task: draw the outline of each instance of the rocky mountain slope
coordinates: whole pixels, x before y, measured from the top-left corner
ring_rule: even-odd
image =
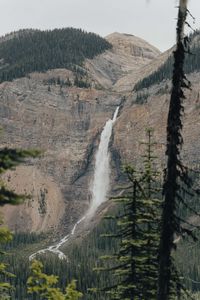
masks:
[[[26,230],[33,230],[34,226],[36,215],[46,223],[51,213],[48,209],[48,203],[53,200],[55,209],[59,203],[65,201],[65,208],[67,217],[64,218],[65,224],[73,223],[80,214],[87,209],[89,201],[89,194],[88,187],[91,176],[84,176],[87,171],[88,175],[92,170],[92,163],[94,154],[95,144],[98,144],[98,138],[101,130],[106,120],[111,117],[114,109],[122,100],[120,96],[100,90],[90,89],[81,89],[76,87],[64,88],[61,89],[59,85],[51,86],[51,91],[48,90],[48,86],[43,84],[43,79],[47,76],[54,76],[54,72],[59,73],[61,78],[65,78],[67,71],[63,70],[52,71],[47,74],[33,74],[29,78],[18,79],[11,83],[6,82],[1,84],[0,88],[1,100],[1,124],[4,129],[4,134],[1,139],[2,146],[26,148],[35,148],[43,150],[43,157],[34,162],[30,162],[31,168],[28,167],[31,173],[26,182],[22,178],[27,175],[17,170],[17,180],[22,183],[20,189],[25,189],[27,193],[33,194],[34,204],[29,216],[22,214],[21,219],[18,218],[19,208],[12,208],[12,224],[14,219],[19,220],[18,229],[23,231],[24,227],[24,223],[27,223]],[[44,206],[46,207],[46,212],[41,214],[39,207],[41,202],[39,194],[41,189],[49,191],[43,195]],[[52,186],[52,181],[56,189],[60,191],[54,198],[47,185]],[[63,208],[52,225],[56,226],[63,214]],[[34,177],[34,191],[27,189],[32,182]],[[49,226],[39,226],[40,230],[49,230]],[[12,181],[13,176],[9,174],[9,181]],[[44,182],[41,188],[41,176]],[[35,171],[40,176],[34,176]],[[16,181],[16,191],[19,184]],[[31,220],[27,222],[27,218]]]
[[[169,97],[170,82],[150,87],[145,93],[145,104],[137,104],[137,93],[132,92],[134,83],[143,76],[150,73],[167,59],[169,52],[162,54],[155,48],[139,38],[125,34],[114,33],[106,37],[113,47],[92,59],[86,59],[85,64],[80,67],[82,74],[80,79],[90,84],[88,88],[81,88],[74,85],[76,74],[74,70],[56,69],[41,73],[31,73],[27,76],[10,82],[4,82],[0,84],[0,123],[4,130],[1,140],[1,146],[28,148],[37,148],[43,151],[42,157],[5,175],[5,179],[15,190],[24,192],[31,195],[31,199],[20,207],[5,207],[4,210],[6,223],[10,225],[12,229],[20,231],[52,231],[61,234],[70,230],[75,222],[88,208],[91,196],[90,187],[93,174],[95,152],[98,146],[101,131],[106,121],[111,118],[117,106],[121,105],[120,114],[115,124],[111,148],[112,152],[112,183],[120,179],[120,164],[126,162],[136,162],[141,146],[138,142],[145,137],[145,127],[150,126],[155,128],[155,138],[159,143],[157,147],[159,156],[164,158],[165,140],[165,128]],[[190,75],[193,82],[193,89],[188,94],[185,113],[186,113],[184,135],[185,139],[184,154],[191,163],[198,163],[198,125],[200,121],[199,116],[199,74]],[[72,82],[71,86],[61,85],[68,80]]]
[[[159,56],[160,52],[159,50],[142,39],[132,35],[126,34],[121,34],[116,32],[109,35],[105,38],[113,45],[112,49],[108,50],[101,54],[97,56],[92,60],[86,60],[86,67],[89,71],[92,76],[101,86],[105,88],[109,88],[117,92],[132,90],[134,81],[127,81],[123,79],[129,77],[133,78],[136,73],[143,67],[148,65],[152,61]]]
[[[161,163],[161,166],[164,166],[164,159],[166,135],[166,126],[171,85],[170,81],[166,81],[162,84],[153,86],[146,91],[145,98],[145,103],[141,104],[136,104],[137,95],[133,94],[128,98],[126,107],[124,107],[123,112],[119,117],[114,130],[114,141],[113,146],[116,150],[121,158],[122,161],[134,164],[138,164],[138,153],[141,153],[143,148],[144,148],[140,142],[145,140],[145,129],[150,127],[154,129],[154,138],[158,143],[156,146],[156,153],[160,159]],[[188,76],[192,83],[192,90],[186,92],[187,99],[185,101],[185,108],[183,116],[183,125],[184,123],[183,131],[184,143],[182,151],[182,156],[189,166],[199,166],[199,156],[200,152],[199,145],[200,103],[199,93],[200,87],[199,81],[200,77],[200,73],[195,73]]]

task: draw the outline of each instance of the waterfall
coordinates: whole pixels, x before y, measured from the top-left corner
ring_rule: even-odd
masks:
[[[66,255],[62,251],[58,249],[69,240],[74,234],[78,225],[84,220],[93,216],[98,208],[102,203],[106,201],[107,196],[109,189],[110,169],[110,165],[109,144],[113,125],[116,120],[119,111],[119,107],[117,107],[114,114],[113,118],[108,120],[105,125],[103,129],[101,134],[99,146],[96,155],[95,160],[94,177],[90,189],[92,196],[92,200],[89,209],[83,217],[77,221],[72,230],[71,233],[62,238],[56,245],[49,246],[48,248],[42,249],[36,252],[29,256],[30,261],[40,254],[44,254],[48,251],[53,253],[57,255],[61,259],[67,259]]]
[[[64,260],[62,259],[67,259],[66,255],[60,250],[59,249],[62,245],[66,243],[70,238],[71,237],[74,235],[77,225],[81,223],[85,218],[85,216],[84,216],[79,220],[77,221],[72,229],[71,233],[65,236],[55,245],[50,246],[44,249],[39,250],[31,255],[29,257],[29,261],[34,260],[36,256],[40,254],[44,254],[48,251],[53,253],[57,255],[59,259]]]
[[[109,146],[110,138],[112,133],[112,129],[113,125],[116,120],[118,114],[119,108],[118,106],[114,114],[113,119],[109,119],[106,123],[101,134],[101,136],[99,146],[97,151],[95,160],[94,177],[90,190],[91,190],[92,198],[91,204],[89,209],[87,213],[88,216],[93,216],[98,207],[104,202],[106,201],[106,198],[109,190],[110,180],[110,161]]]

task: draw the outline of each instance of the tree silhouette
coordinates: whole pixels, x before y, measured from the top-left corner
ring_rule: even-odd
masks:
[[[178,273],[175,267],[172,255],[172,251],[175,247],[174,242],[174,237],[176,233],[179,236],[186,233],[191,235],[191,232],[182,226],[180,218],[177,215],[177,209],[182,199],[179,192],[182,184],[190,185],[190,181],[187,174],[187,168],[184,167],[180,158],[180,150],[183,143],[183,139],[181,134],[182,126],[182,121],[181,119],[184,108],[183,103],[185,96],[182,88],[190,88],[190,84],[187,80],[183,70],[185,55],[187,49],[188,41],[187,37],[184,37],[184,26],[186,22],[187,12],[187,0],[180,0],[179,5],[177,28],[177,42],[176,49],[174,52],[174,62],[172,84],[172,89],[167,124],[167,150],[166,148],[167,164],[164,181],[163,192],[164,199],[161,226],[161,236],[159,254],[159,270],[158,293],[158,300],[166,300],[173,299],[177,294],[180,298],[181,287],[182,289]]]

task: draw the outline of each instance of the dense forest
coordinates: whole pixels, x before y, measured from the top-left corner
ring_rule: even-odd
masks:
[[[108,272],[106,268],[101,272],[97,272],[99,268],[106,264],[106,267],[113,267],[113,262],[110,258],[119,251],[121,239],[118,238],[119,228],[122,225],[127,224],[127,220],[122,220],[122,214],[129,211],[127,199],[125,204],[114,198],[112,208],[107,213],[104,219],[92,229],[88,235],[83,238],[78,238],[65,245],[62,250],[67,254],[67,260],[61,260],[56,256],[49,253],[45,255],[37,257],[43,264],[45,273],[59,276],[58,286],[64,291],[66,284],[73,279],[77,279],[77,289],[83,293],[82,300],[106,300],[111,299],[109,295],[101,292],[95,293],[89,290],[96,289],[100,289],[107,286],[112,286],[114,282],[113,271]],[[27,280],[30,275],[30,263],[28,259],[30,254],[50,244],[51,234],[21,233],[16,233],[11,240],[0,248],[8,254],[1,259],[8,264],[7,270],[16,276],[8,279],[11,284],[14,288],[11,293],[11,299],[19,300],[23,299],[40,300],[43,298],[27,294]],[[200,290],[200,271],[198,265],[200,254],[199,242],[195,243],[189,238],[180,239],[178,250],[175,254],[176,260],[176,265],[183,277],[183,281],[188,290],[195,292]],[[142,229],[141,234],[144,239],[144,234],[145,222],[149,221],[156,231],[153,233],[152,242],[157,237],[159,212],[152,213],[152,201],[156,201],[154,207],[158,206],[160,194],[160,172],[157,173],[158,167],[158,161],[155,166],[155,155],[151,153],[154,165],[154,170],[151,187],[151,194],[153,190],[154,196],[149,204],[143,198],[139,199],[140,208],[137,214],[138,221]],[[197,169],[192,169],[189,174],[192,181],[191,190],[182,189],[182,197],[189,207],[187,207],[183,204],[178,207],[178,214],[181,219],[189,220],[200,207],[198,199],[200,195],[194,194],[191,199],[193,187],[199,187],[200,175]],[[147,175],[142,171],[140,167],[137,173],[142,175],[142,181],[146,181],[145,185],[149,184],[148,177],[148,165],[146,165],[146,156],[143,150],[141,155],[144,159]],[[145,220],[146,209],[151,211],[150,218],[147,214]],[[143,251],[142,250],[140,260],[144,253],[144,245],[142,245]],[[153,250],[156,258],[157,247]],[[195,229],[196,234],[199,238],[199,231]],[[106,261],[99,259],[106,256]],[[128,182],[124,181],[124,185],[127,186]],[[154,140],[151,144],[155,145]],[[152,243],[155,247],[156,242]]]
[[[170,55],[163,65],[161,66],[154,72],[140,81],[135,85],[134,90],[138,92],[145,88],[149,88],[151,86],[155,84],[161,83],[162,81],[167,79],[171,79],[172,75],[173,65],[173,55]],[[200,71],[200,31],[198,30],[191,34],[189,38],[191,41],[189,50],[185,57],[184,66],[185,73],[188,74],[196,71]]]
[[[65,246],[65,253],[67,253],[68,260],[60,260],[57,256],[48,254],[37,258],[44,263],[44,271],[48,274],[58,275],[60,279],[59,286],[63,291],[67,283],[68,283],[73,279],[77,279],[77,286],[80,291],[83,292],[83,300],[102,299],[108,299],[105,295],[93,293],[88,290],[90,288],[100,287],[108,285],[112,282],[111,274],[100,274],[92,270],[97,266],[99,266],[101,262],[98,258],[106,253],[110,254],[117,249],[118,241],[115,239],[111,239],[100,236],[111,231],[114,233],[117,230],[116,223],[112,221],[102,220],[100,224],[92,230],[90,234],[84,239]],[[11,241],[5,248],[7,249],[7,254],[3,259],[8,265],[8,271],[16,275],[16,277],[8,279],[15,288],[11,293],[11,299],[15,300],[28,299],[33,299],[37,300],[42,298],[33,296],[27,294],[27,280],[30,275],[30,264],[28,257],[34,250],[49,242],[48,237],[43,234],[38,235],[34,234],[31,235],[23,233],[19,233],[14,236],[14,242]],[[118,210],[112,209],[114,215],[118,214]]]
[[[88,236],[83,239],[79,239],[68,245],[66,245],[64,250],[69,260],[60,260],[54,255],[48,255],[37,257],[44,265],[44,269],[47,274],[51,274],[58,275],[60,279],[59,283],[59,287],[63,290],[70,281],[75,278],[77,281],[77,287],[83,294],[82,300],[106,300],[111,299],[103,293],[98,293],[90,292],[89,288],[100,288],[113,285],[113,279],[112,272],[97,272],[93,269],[102,265],[101,257],[107,255],[111,255],[119,249],[119,240],[115,238],[103,237],[104,234],[112,233],[114,235],[118,230],[117,225],[115,220],[110,220],[104,219],[92,230]],[[2,259],[9,264],[8,270],[17,276],[10,279],[11,284],[15,287],[11,294],[13,300],[30,299],[38,300],[42,298],[37,298],[27,294],[27,288],[26,284],[27,280],[30,275],[30,263],[28,259],[28,255],[36,250],[45,246],[45,243],[49,243],[48,235],[42,234],[38,235],[34,234],[17,233],[12,240],[2,248],[7,251],[7,255]],[[176,256],[177,265],[184,277],[184,281],[188,289],[194,292],[199,291],[200,287],[200,271],[199,267],[200,251],[199,242],[195,243],[190,239],[180,240],[179,247]],[[112,208],[108,214],[118,216],[123,211],[121,205]],[[180,207],[180,216],[186,218],[191,215],[190,211],[185,209],[185,207]],[[198,198],[195,197],[190,204],[193,209],[197,211],[199,210]],[[186,201],[188,199],[187,192],[184,196]]]
[[[58,29],[45,31],[35,30],[21,30],[15,33],[10,34],[11,38],[9,36],[5,37],[0,40],[0,82],[13,80],[13,79],[25,76],[30,73],[35,71],[42,72],[49,70],[47,69],[64,68],[75,70],[77,65],[80,66],[86,58],[92,58],[97,55],[112,47],[106,40],[93,33],[87,33],[80,29],[67,28],[63,29]]]

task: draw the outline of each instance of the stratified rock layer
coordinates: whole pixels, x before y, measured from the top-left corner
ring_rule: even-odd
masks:
[[[57,233],[68,232],[72,226],[84,213],[88,209],[90,198],[90,185],[93,175],[94,157],[99,141],[100,134],[105,123],[113,114],[117,106],[121,104],[120,114],[114,126],[114,134],[112,140],[112,182],[119,180],[121,163],[138,163],[138,155],[142,150],[140,142],[145,136],[145,128],[150,126],[155,129],[155,138],[158,142],[157,151],[159,156],[164,160],[166,121],[168,109],[170,82],[167,90],[162,91],[166,84],[150,88],[148,92],[147,103],[142,105],[136,103],[136,96],[132,91],[134,83],[143,76],[150,73],[168,58],[169,53],[162,54],[155,48],[139,38],[129,35],[114,33],[106,38],[113,44],[113,49],[105,52],[92,60],[87,60],[83,68],[87,81],[91,84],[91,88],[85,89],[72,86],[63,88],[60,84],[46,85],[51,78],[74,82],[75,74],[71,71],[64,69],[50,70],[45,73],[33,73],[28,77],[15,80],[11,82],[5,82],[0,85],[0,123],[4,130],[1,140],[1,146],[24,148],[36,148],[42,150],[41,158],[29,161],[26,166],[21,166],[5,175],[5,179],[10,186],[17,191],[27,193],[32,197],[23,205],[19,207],[5,206],[4,210],[6,223],[14,230],[25,231],[53,231]],[[183,153],[190,163],[198,163],[199,117],[199,75],[195,74],[192,78],[194,82],[193,90],[188,93],[188,99],[186,103],[186,112],[184,132],[185,144]]]

